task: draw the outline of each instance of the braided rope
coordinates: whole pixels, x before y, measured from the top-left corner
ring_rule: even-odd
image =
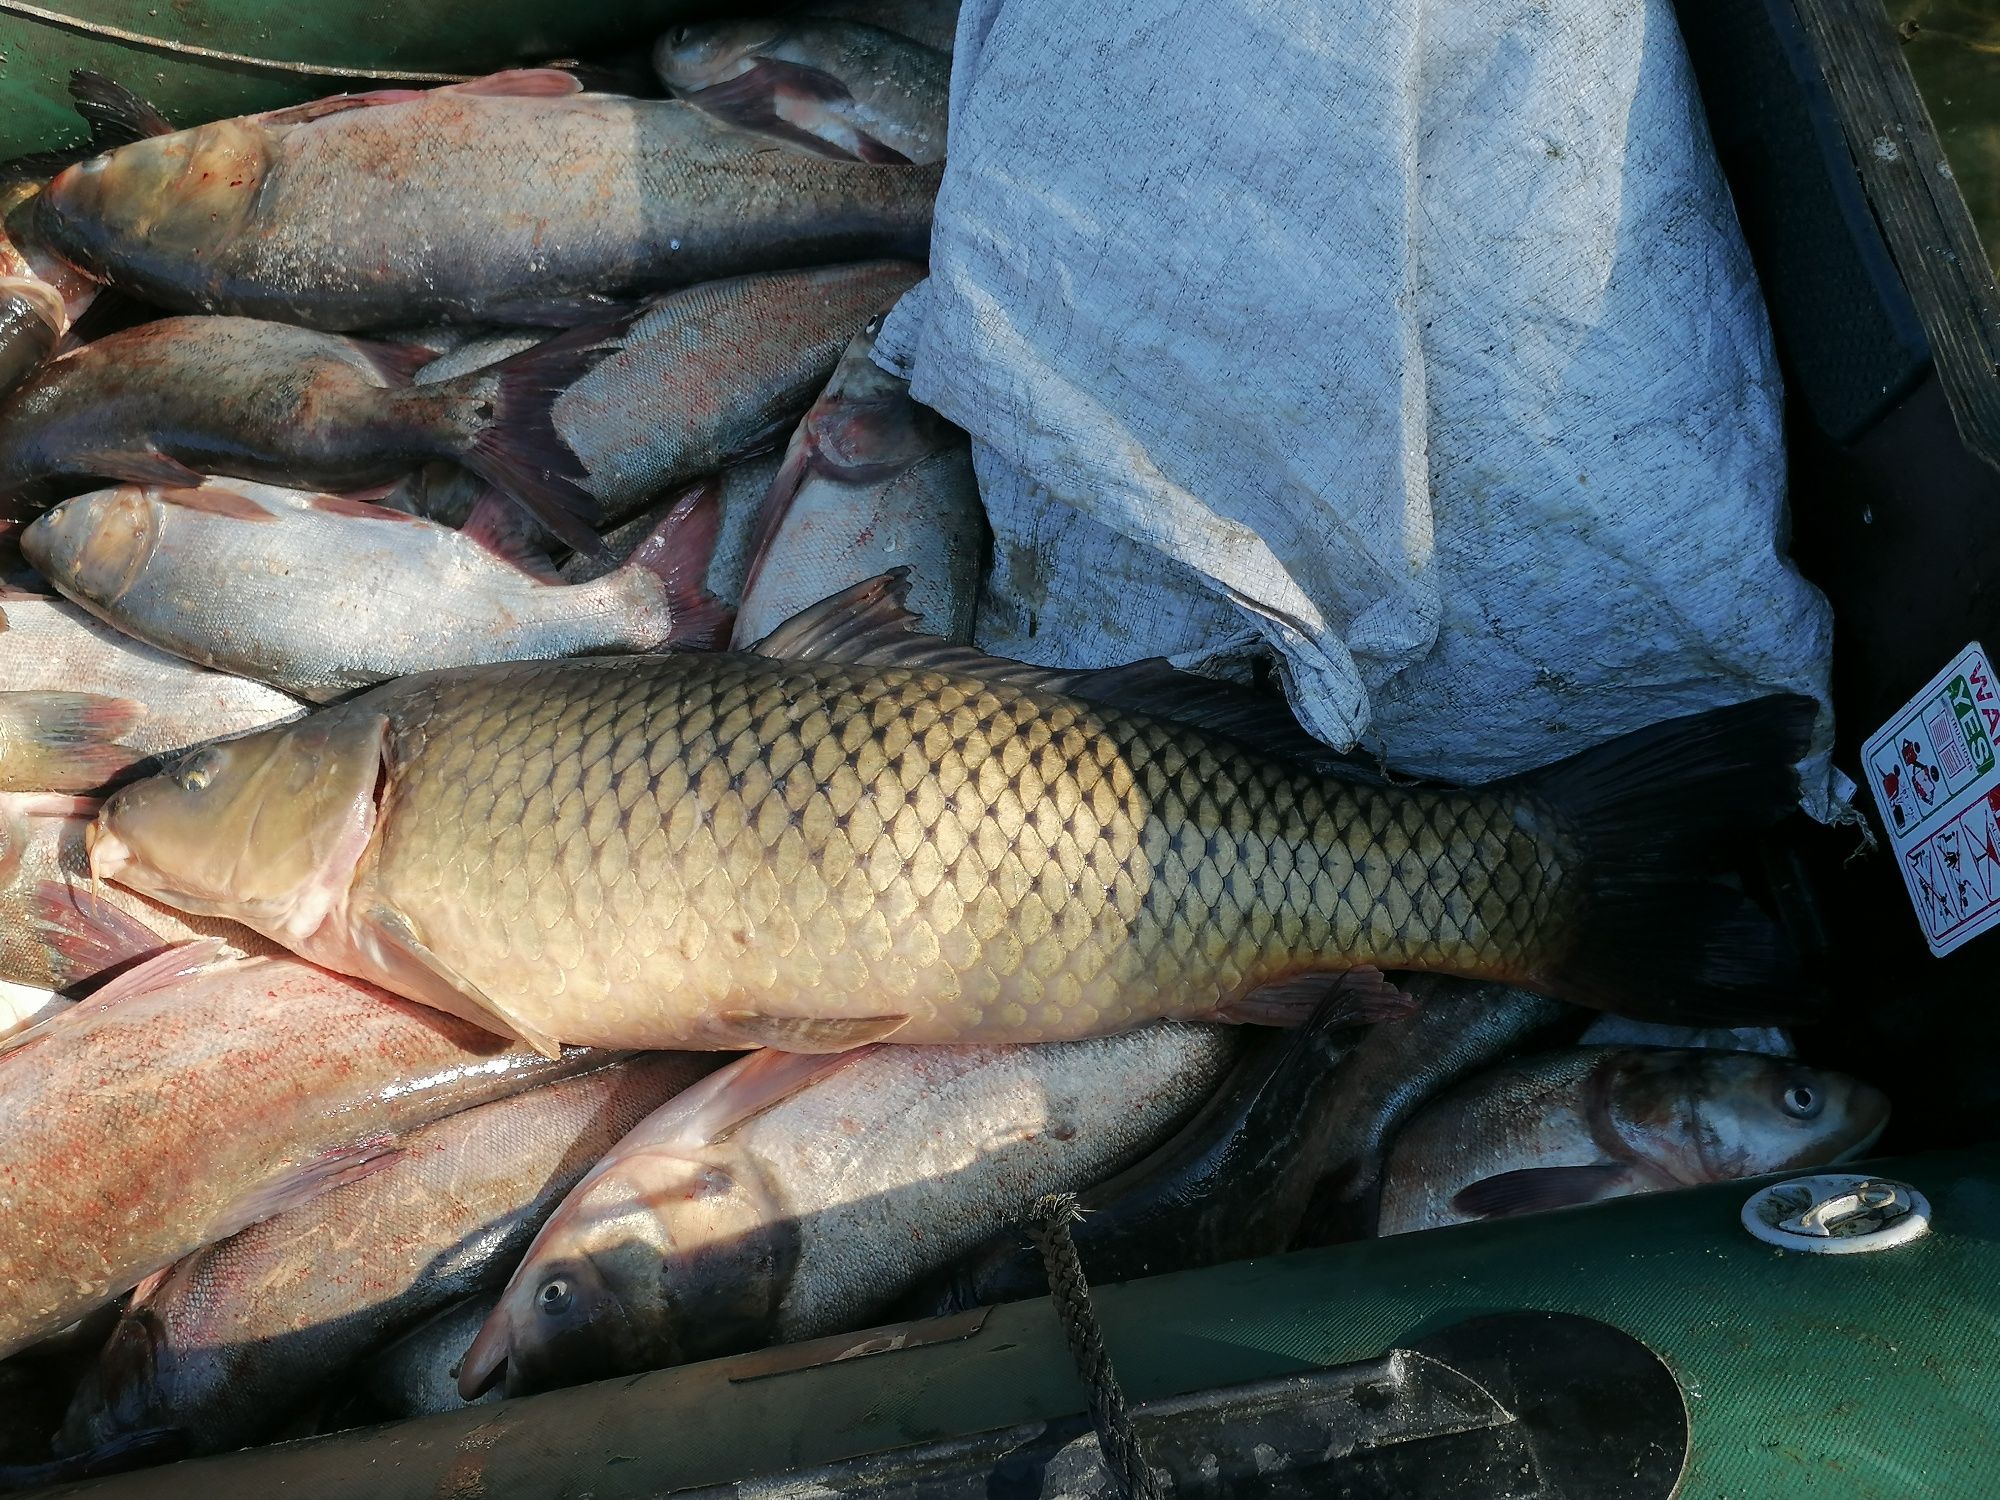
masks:
[[[1049,1194],[1038,1201],[1025,1229],[1040,1252],[1054,1303],[1076,1370],[1087,1388],[1091,1420],[1115,1488],[1129,1500],[1168,1500],[1167,1492],[1146,1458],[1106,1350],[1081,1265],[1068,1225],[1081,1216],[1074,1193]]]

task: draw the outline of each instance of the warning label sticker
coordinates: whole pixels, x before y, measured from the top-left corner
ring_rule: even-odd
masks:
[[[1932,952],[1942,956],[2000,921],[2000,759],[1994,746],[2000,738],[2000,689],[1982,646],[1971,644],[1863,746],[1865,773],[1890,836],[1892,848]]]

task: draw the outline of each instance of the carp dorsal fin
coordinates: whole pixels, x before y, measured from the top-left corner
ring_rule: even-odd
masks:
[[[785,660],[837,662],[856,665],[898,666],[951,672],[1014,685],[1062,691],[1078,675],[1072,671],[1040,667],[996,657],[919,631],[919,617],[906,606],[910,571],[906,565],[848,587],[797,614],[749,648],[754,653]]]
[[[1387,781],[1370,763],[1346,756],[1312,737],[1298,723],[1282,699],[1234,684],[1185,672],[1159,656],[1105,669],[1046,668],[998,657],[921,632],[918,616],[907,607],[909,569],[901,567],[836,593],[796,615],[749,649],[758,654],[783,659],[916,668],[956,673],[1014,686],[1062,694],[1090,703],[1140,713],[1234,739],[1242,745],[1313,766],[1324,773],[1358,780]]]
[[[421,941],[408,917],[392,906],[379,902],[368,908],[363,920],[370,933],[383,948],[403,957],[409,962],[384,986],[526,1045],[551,1061],[562,1058],[561,1044],[544,1033],[520,1021]]]

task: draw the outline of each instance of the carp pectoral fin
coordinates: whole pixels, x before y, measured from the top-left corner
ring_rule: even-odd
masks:
[[[378,949],[388,950],[389,956],[404,959],[389,986],[421,1002],[523,1043],[553,1061],[561,1057],[560,1043],[518,1020],[422,942],[408,918],[392,907],[379,904],[369,907],[363,919]]]
[[[1333,1001],[1348,1024],[1403,1019],[1418,1010],[1418,1002],[1372,966],[1363,965],[1343,970],[1311,970],[1271,981],[1218,1008],[1217,1018],[1227,1022],[1288,1027],[1304,1024],[1324,1001]]]
[[[1494,1218],[1572,1206],[1615,1196],[1631,1183],[1631,1170],[1622,1164],[1596,1164],[1514,1170],[1472,1183],[1452,1197],[1451,1206],[1456,1212],[1478,1218]]]
[[[163,453],[148,449],[100,452],[90,456],[89,461],[94,471],[110,478],[142,485],[154,484],[191,488],[201,486],[204,476],[193,468]]]
[[[910,1016],[903,1014],[868,1017],[814,1018],[777,1017],[747,1010],[719,1012],[711,1029],[719,1039],[732,1046],[768,1048],[780,1052],[813,1054],[842,1052],[886,1038],[908,1023]]]

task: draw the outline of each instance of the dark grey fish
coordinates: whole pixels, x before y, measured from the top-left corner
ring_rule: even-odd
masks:
[[[608,328],[574,330],[493,367],[419,389],[410,380],[427,353],[240,317],[165,318],[108,336],[56,361],[30,380],[0,410],[0,493],[49,494],[98,476],[138,483],[194,488],[205,473],[317,490],[347,490],[393,480],[426,460],[447,459],[470,469],[570,538],[593,539],[569,514],[591,502],[576,486],[582,467],[549,423],[554,395],[606,352]]]
[[[579,308],[744,272],[895,256],[925,258],[938,166],[876,166],[809,155],[727,127],[682,102],[582,93],[575,77],[553,70],[520,70],[440,89],[339,96],[268,114],[235,118],[127,145],[65,170],[45,190],[36,221],[60,253],[117,285],[173,310],[239,313],[340,330],[437,322],[537,323],[574,321]]]
[[[1414,1015],[1375,1026],[1341,1063],[1327,1107],[1335,1127],[1321,1144],[1319,1179],[1296,1236],[1300,1245],[1320,1245],[1367,1237],[1374,1233],[1383,1164],[1393,1137],[1418,1109],[1455,1082],[1567,1027],[1580,1030],[1585,1016],[1574,1007],[1509,986],[1431,975],[1406,975],[1399,978],[1419,1004]]]

